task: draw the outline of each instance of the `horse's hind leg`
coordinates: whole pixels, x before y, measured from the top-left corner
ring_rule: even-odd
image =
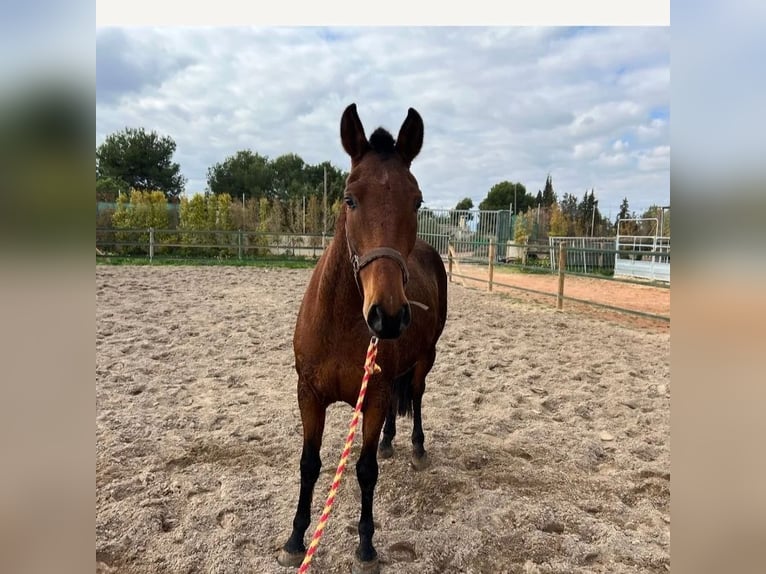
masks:
[[[325,406],[319,404],[313,394],[305,386],[299,385],[298,400],[301,414],[303,429],[303,447],[300,462],[300,491],[297,509],[293,522],[291,535],[281,550],[278,556],[278,562],[284,566],[300,566],[306,551],[304,536],[311,520],[311,509],[314,487],[319,475],[321,468],[320,450],[321,446],[326,414]]]
[[[394,380],[389,409],[386,416],[383,432],[378,451],[381,458],[389,458],[394,455],[393,440],[396,434],[396,419],[397,415],[412,415],[412,380],[414,367]]]
[[[381,440],[380,442],[378,451],[381,458],[387,459],[392,457],[394,453],[394,450],[392,442],[396,434],[396,405],[393,400],[386,417]]]
[[[424,435],[422,425],[422,399],[425,389],[425,377],[433,365],[434,358],[427,362],[417,362],[412,379],[412,400],[413,428],[411,437],[412,443],[412,454],[411,461],[415,470],[423,470],[429,466],[429,461],[427,453],[424,447]]]

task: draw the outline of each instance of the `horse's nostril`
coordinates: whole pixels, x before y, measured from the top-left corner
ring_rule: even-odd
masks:
[[[398,338],[409,325],[411,321],[411,314],[409,305],[405,304],[400,308],[399,312],[393,315],[388,315],[380,305],[372,305],[369,310],[366,320],[368,326],[373,333],[380,338],[389,339]]]
[[[367,323],[369,327],[374,333],[378,335],[382,332],[383,328],[383,324],[384,318],[383,313],[381,309],[378,305],[372,305],[368,313],[367,319]]]

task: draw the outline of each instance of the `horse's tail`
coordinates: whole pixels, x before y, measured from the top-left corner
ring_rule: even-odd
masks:
[[[413,368],[398,377],[394,380],[394,409],[399,416],[407,416],[411,417],[413,412],[412,387],[414,368]]]

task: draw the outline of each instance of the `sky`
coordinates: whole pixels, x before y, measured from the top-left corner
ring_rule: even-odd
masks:
[[[624,197],[639,215],[651,205],[670,205],[670,26],[345,26],[242,26],[122,25],[111,22],[96,30],[96,146],[109,134],[133,126],[171,136],[178,146],[174,158],[187,180],[186,195],[205,191],[207,168],[246,148],[272,159],[293,152],[310,164],[327,161],[347,171],[350,165],[339,138],[340,117],[347,104],[355,103],[368,136],[379,125],[396,134],[410,106],[420,112],[425,124],[424,146],[411,166],[429,208],[449,208],[467,196],[478,206],[493,185],[502,181],[520,182],[535,195],[550,174],[558,198],[569,192],[579,199],[592,188],[602,213],[614,219]]]

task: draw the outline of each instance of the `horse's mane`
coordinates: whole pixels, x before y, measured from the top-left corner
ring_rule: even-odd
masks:
[[[375,152],[385,154],[390,154],[395,152],[395,142],[393,136],[385,129],[379,126],[371,135],[369,139],[370,145]]]

